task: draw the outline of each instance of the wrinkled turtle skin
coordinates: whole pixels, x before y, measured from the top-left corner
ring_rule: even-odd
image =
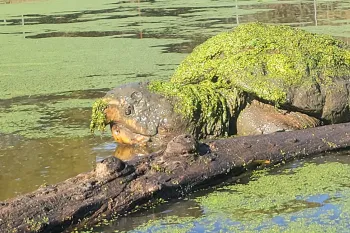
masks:
[[[260,102],[256,100],[253,100],[241,111],[237,119],[237,135],[242,136],[252,135],[267,134],[277,132],[289,131],[306,128],[319,126],[322,122],[316,118],[300,112],[290,111],[275,108],[274,106]]]
[[[130,84],[118,87],[107,93],[103,100],[108,104],[104,112],[105,116],[104,124],[110,124],[114,138],[119,143],[135,145],[158,145],[168,142],[172,137],[181,133],[191,133],[196,139],[236,135],[253,135],[300,129],[326,124],[346,122],[350,121],[350,97],[350,52],[344,43],[329,36],[312,34],[302,30],[284,26],[275,26],[257,23],[239,26],[230,32],[225,32],[211,38],[199,46],[182,62],[168,82],[155,81],[148,83]]]
[[[168,141],[175,136],[186,130],[187,126],[182,116],[174,111],[174,107],[169,99],[156,93],[150,92],[147,87],[148,83],[134,83],[120,86],[108,92],[103,99],[108,103],[108,107],[105,110],[106,119],[110,124],[112,134],[116,142],[122,144],[139,145],[156,146],[164,143],[162,141]]]

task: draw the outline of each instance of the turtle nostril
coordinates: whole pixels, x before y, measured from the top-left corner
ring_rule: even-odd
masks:
[[[125,110],[125,115],[130,115],[132,112],[133,108],[130,104]]]

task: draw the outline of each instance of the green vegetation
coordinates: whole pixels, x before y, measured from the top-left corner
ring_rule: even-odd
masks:
[[[209,215],[219,213],[223,214],[229,219],[241,222],[244,228],[252,230],[260,225],[263,230],[270,232],[278,232],[288,229],[291,233],[299,227],[304,228],[304,231],[299,230],[296,232],[309,232],[307,229],[313,228],[320,229],[323,227],[331,232],[335,232],[334,224],[338,230],[348,227],[349,214],[350,212],[348,204],[350,199],[350,190],[348,187],[348,180],[350,177],[350,165],[335,162],[330,163],[317,165],[311,163],[295,169],[287,169],[277,175],[268,175],[267,171],[258,171],[253,175],[253,179],[248,185],[240,184],[231,186],[227,186],[199,200]],[[335,224],[334,214],[334,207],[328,209],[322,207],[327,203],[336,204],[342,213],[338,223]],[[280,216],[283,220],[284,224],[278,226],[269,221],[275,216]],[[320,208],[324,209],[322,215],[315,214]],[[235,225],[231,230],[238,229]],[[275,231],[268,231],[272,227]]]
[[[238,89],[233,89],[220,84],[207,81],[202,82],[199,84],[190,84],[182,85],[178,83],[155,81],[150,83],[149,87],[151,91],[160,92],[166,96],[173,97],[179,100],[175,105],[175,111],[181,113],[192,122],[189,130],[200,138],[205,135],[226,136],[228,135],[230,124],[230,119],[239,113],[239,109],[243,104],[245,100],[245,95]]]
[[[165,0],[157,1],[145,1],[85,0],[50,0],[15,4],[0,4],[0,42],[0,53],[2,57],[0,61],[0,108],[1,142],[0,161],[2,172],[1,184],[4,188],[0,195],[1,200],[32,190],[42,182],[55,183],[82,172],[92,169],[92,165],[99,156],[108,156],[100,150],[93,148],[104,141],[111,141],[109,136],[92,138],[88,128],[91,115],[91,106],[95,99],[103,96],[107,90],[124,83],[155,79],[167,79],[192,47],[207,38],[234,26],[231,21],[235,7],[235,2],[230,0],[216,1],[207,0],[193,1],[182,0],[169,2]],[[243,7],[235,12],[241,16],[269,10],[260,8]],[[241,5],[262,4],[257,1],[240,2]],[[13,135],[20,140],[17,144],[11,139]],[[26,147],[35,149],[26,151]],[[203,8],[203,4],[211,6]],[[139,39],[143,32],[144,38]]]
[[[97,99],[93,105],[92,109],[92,113],[90,127],[91,132],[93,133],[95,130],[96,129],[100,131],[104,131],[106,126],[109,122],[106,122],[106,117],[104,111],[107,108],[108,104],[107,102],[102,99]]]
[[[225,213],[229,218],[233,218],[241,221],[262,220],[266,220],[269,216],[281,213],[285,214],[299,212],[297,211],[313,207],[320,207],[317,202],[308,201],[309,197],[326,193],[331,197],[336,197],[339,191],[344,191],[350,196],[349,189],[343,186],[348,184],[350,176],[350,165],[333,162],[335,163],[330,163],[317,165],[310,163],[295,169],[287,169],[277,175],[269,175],[267,170],[263,170],[254,172],[251,180],[248,185],[240,184],[225,187],[205,197],[198,199],[208,212],[215,212],[219,211]],[[232,208],[241,208],[240,212],[229,211]]]
[[[208,40],[193,51],[180,65],[173,76],[171,82],[184,84],[199,83],[205,81],[217,82],[243,89],[249,93],[253,93],[259,97],[278,104],[286,102],[288,89],[292,87],[308,86],[314,84],[331,84],[334,77],[341,78],[350,76],[350,52],[345,43],[330,36],[313,34],[300,29],[293,28],[286,26],[279,26],[256,23],[241,25],[231,32],[222,33]]]
[[[203,134],[225,135],[229,127],[229,119],[234,116],[245,101],[242,91],[246,92],[263,99],[270,101],[278,106],[287,102],[287,95],[290,88],[309,87],[313,85],[332,85],[334,77],[341,78],[350,76],[350,52],[344,43],[330,36],[313,34],[302,30],[285,26],[276,26],[259,23],[251,23],[239,26],[230,32],[225,32],[211,38],[197,47],[193,51],[179,66],[169,82],[155,81],[149,85],[151,90],[169,96],[179,98],[175,109],[194,122],[195,128],[203,128]]]
[[[279,22],[279,18],[267,18],[270,10],[276,12],[277,7],[287,12],[301,1],[256,0],[238,1],[238,11],[233,0],[213,1],[209,0],[193,1],[184,0],[174,1],[138,1],[92,0],[51,0],[21,4],[2,4],[0,8],[1,45],[0,50],[2,57],[0,64],[0,98],[4,100],[1,104],[0,111],[1,134],[20,136],[18,145],[10,138],[8,145],[2,136],[0,159],[2,175],[0,199],[10,198],[16,194],[31,191],[42,182],[55,183],[82,172],[92,169],[92,165],[100,155],[108,156],[110,152],[105,154],[92,148],[103,143],[100,137],[90,139],[88,130],[92,103],[98,96],[94,90],[102,90],[99,96],[103,96],[104,90],[112,88],[120,84],[148,79],[167,79],[179,63],[192,48],[207,38],[236,26],[236,16],[243,22],[252,18],[267,22]],[[309,25],[305,29],[328,34],[349,37],[350,25],[346,15],[348,2],[337,2],[334,9],[334,1],[317,1],[319,16],[325,20],[316,27],[310,27],[310,18],[304,15],[308,21],[292,21],[283,17],[283,22],[297,26]],[[300,13],[313,12],[302,8]],[[138,39],[142,31],[144,38]],[[302,6],[312,5],[311,1]],[[328,18],[329,14],[338,16]],[[106,140],[111,141],[109,135]],[[24,21],[22,26],[22,14]]]
[[[179,65],[169,82],[165,81],[152,81],[149,86],[150,90],[176,99],[175,110],[180,113],[191,122],[189,131],[200,138],[210,135],[217,136],[227,136],[233,134],[231,119],[235,118],[246,102],[247,93],[271,102],[277,106],[287,103],[288,92],[295,89],[307,87],[306,89],[314,85],[332,85],[334,79],[347,78],[350,74],[350,51],[344,43],[330,36],[313,34],[300,29],[284,26],[278,26],[259,23],[251,23],[238,26],[232,31],[218,34],[195,48],[191,54]],[[104,120],[102,116],[99,123],[95,123],[92,119],[91,130],[93,131],[97,125],[103,130],[105,125],[99,125]]]
[[[203,215],[196,218],[180,217],[173,215],[163,217],[156,220],[149,220],[132,232],[181,232],[180,229],[186,229],[186,232],[298,232],[347,232],[350,218],[350,189],[348,183],[350,176],[350,165],[336,162],[329,162],[324,164],[307,163],[298,168],[272,169],[263,170],[254,172],[248,184],[237,184],[225,186],[204,196],[199,197],[195,200],[200,204]]]
[[[28,224],[29,230],[34,232],[38,232],[43,229],[44,226],[48,224],[49,220],[47,216],[41,217],[40,216],[36,219],[25,219],[26,224]]]
[[[49,113],[41,105],[51,103],[50,95],[68,95],[73,99],[80,98],[74,95],[73,91],[86,90],[111,88],[123,83],[142,80],[146,75],[148,79],[167,79],[179,63],[184,58],[184,54],[179,52],[189,52],[194,45],[213,35],[226,30],[231,30],[235,25],[232,20],[236,17],[232,15],[233,11],[240,16],[271,11],[264,4],[278,4],[282,2],[275,0],[253,1],[238,1],[238,10],[233,1],[187,1],[183,0],[170,3],[163,0],[155,3],[126,1],[119,3],[121,7],[116,7],[113,0],[105,0],[98,2],[90,0],[77,0],[80,4],[66,0],[32,2],[23,4],[3,4],[0,9],[1,45],[0,52],[4,58],[0,62],[0,99],[7,99],[17,105],[23,104],[22,99],[32,99],[32,97],[44,97],[33,103],[32,115],[22,111],[16,111],[16,106],[9,109],[5,107],[0,108],[1,118],[6,129],[1,132],[20,134],[30,138],[60,136],[77,136],[88,135],[87,121],[81,123],[80,127],[75,125],[73,131],[69,126],[57,124],[48,126],[41,124],[42,119],[65,110],[51,108]],[[334,26],[327,28],[322,27],[322,33],[329,33],[346,35],[345,24],[340,27]],[[12,115],[26,122],[18,127],[14,121]],[[141,31],[148,37],[141,40],[137,39]],[[83,108],[91,107],[93,96]],[[138,15],[138,9],[152,13]],[[253,9],[247,5],[261,6]],[[66,105],[67,112],[73,107]],[[203,3],[212,6],[203,8]],[[112,28],[119,28],[115,33]],[[60,114],[53,117],[59,118]],[[22,14],[24,23],[22,26]],[[56,19],[59,23],[55,24]]]
[[[231,32],[225,32],[211,38],[204,43],[195,48],[193,52],[180,64],[168,85],[180,84],[182,86],[189,84],[197,84],[203,82],[217,83],[216,88],[225,87],[235,87],[256,95],[261,98],[272,101],[277,104],[282,104],[286,102],[288,88],[314,84],[331,84],[334,77],[344,77],[350,75],[350,52],[344,43],[330,36],[313,34],[302,30],[285,26],[277,26],[258,23],[241,25]],[[168,93],[169,87],[158,90]]]
[[[39,99],[31,104],[31,101],[26,102],[28,98],[23,98],[23,102],[10,105],[10,106],[2,108],[0,106],[0,124],[2,125],[1,132],[2,133],[10,134],[15,133],[28,138],[38,138],[61,137],[75,137],[88,136],[89,134],[87,118],[91,117],[91,100],[81,98],[73,99],[69,99],[65,96],[60,97],[56,96],[52,98],[59,98],[54,101],[45,101],[45,98]]]

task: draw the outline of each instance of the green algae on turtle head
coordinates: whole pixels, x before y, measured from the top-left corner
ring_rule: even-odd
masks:
[[[93,133],[95,130],[96,129],[100,131],[104,131],[106,126],[109,122],[107,122],[105,113],[104,112],[105,109],[107,108],[108,104],[105,100],[101,99],[99,99],[95,101],[92,107],[92,111],[90,127],[90,131]]]
[[[192,53],[180,64],[171,79],[171,83],[178,83],[182,85],[200,83],[204,81],[215,82],[239,88],[278,105],[286,102],[289,88],[315,84],[322,85],[328,85],[332,83],[334,78],[344,78],[350,76],[350,52],[344,43],[330,36],[313,34],[300,29],[293,28],[286,26],[277,26],[258,23],[251,23],[239,26],[230,32],[225,32],[211,38],[202,44],[196,47]]]

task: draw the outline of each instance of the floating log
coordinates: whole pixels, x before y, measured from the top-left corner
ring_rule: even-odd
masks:
[[[128,162],[124,162],[114,157],[109,157],[97,164],[95,169],[91,172],[80,174],[61,183],[40,188],[33,192],[10,199],[0,203],[0,232],[59,232],[66,231],[82,224],[93,224],[99,215],[108,216],[115,214],[122,214],[133,209],[137,205],[143,204],[158,198],[171,198],[181,196],[200,188],[207,187],[219,182],[222,178],[235,176],[246,171],[248,166],[265,161],[274,164],[293,159],[297,157],[313,155],[324,152],[345,149],[350,147],[350,123],[331,125],[289,132],[282,132],[266,135],[231,138],[208,141],[204,143],[197,143],[190,135],[181,135],[170,141],[165,150],[142,157]]]

